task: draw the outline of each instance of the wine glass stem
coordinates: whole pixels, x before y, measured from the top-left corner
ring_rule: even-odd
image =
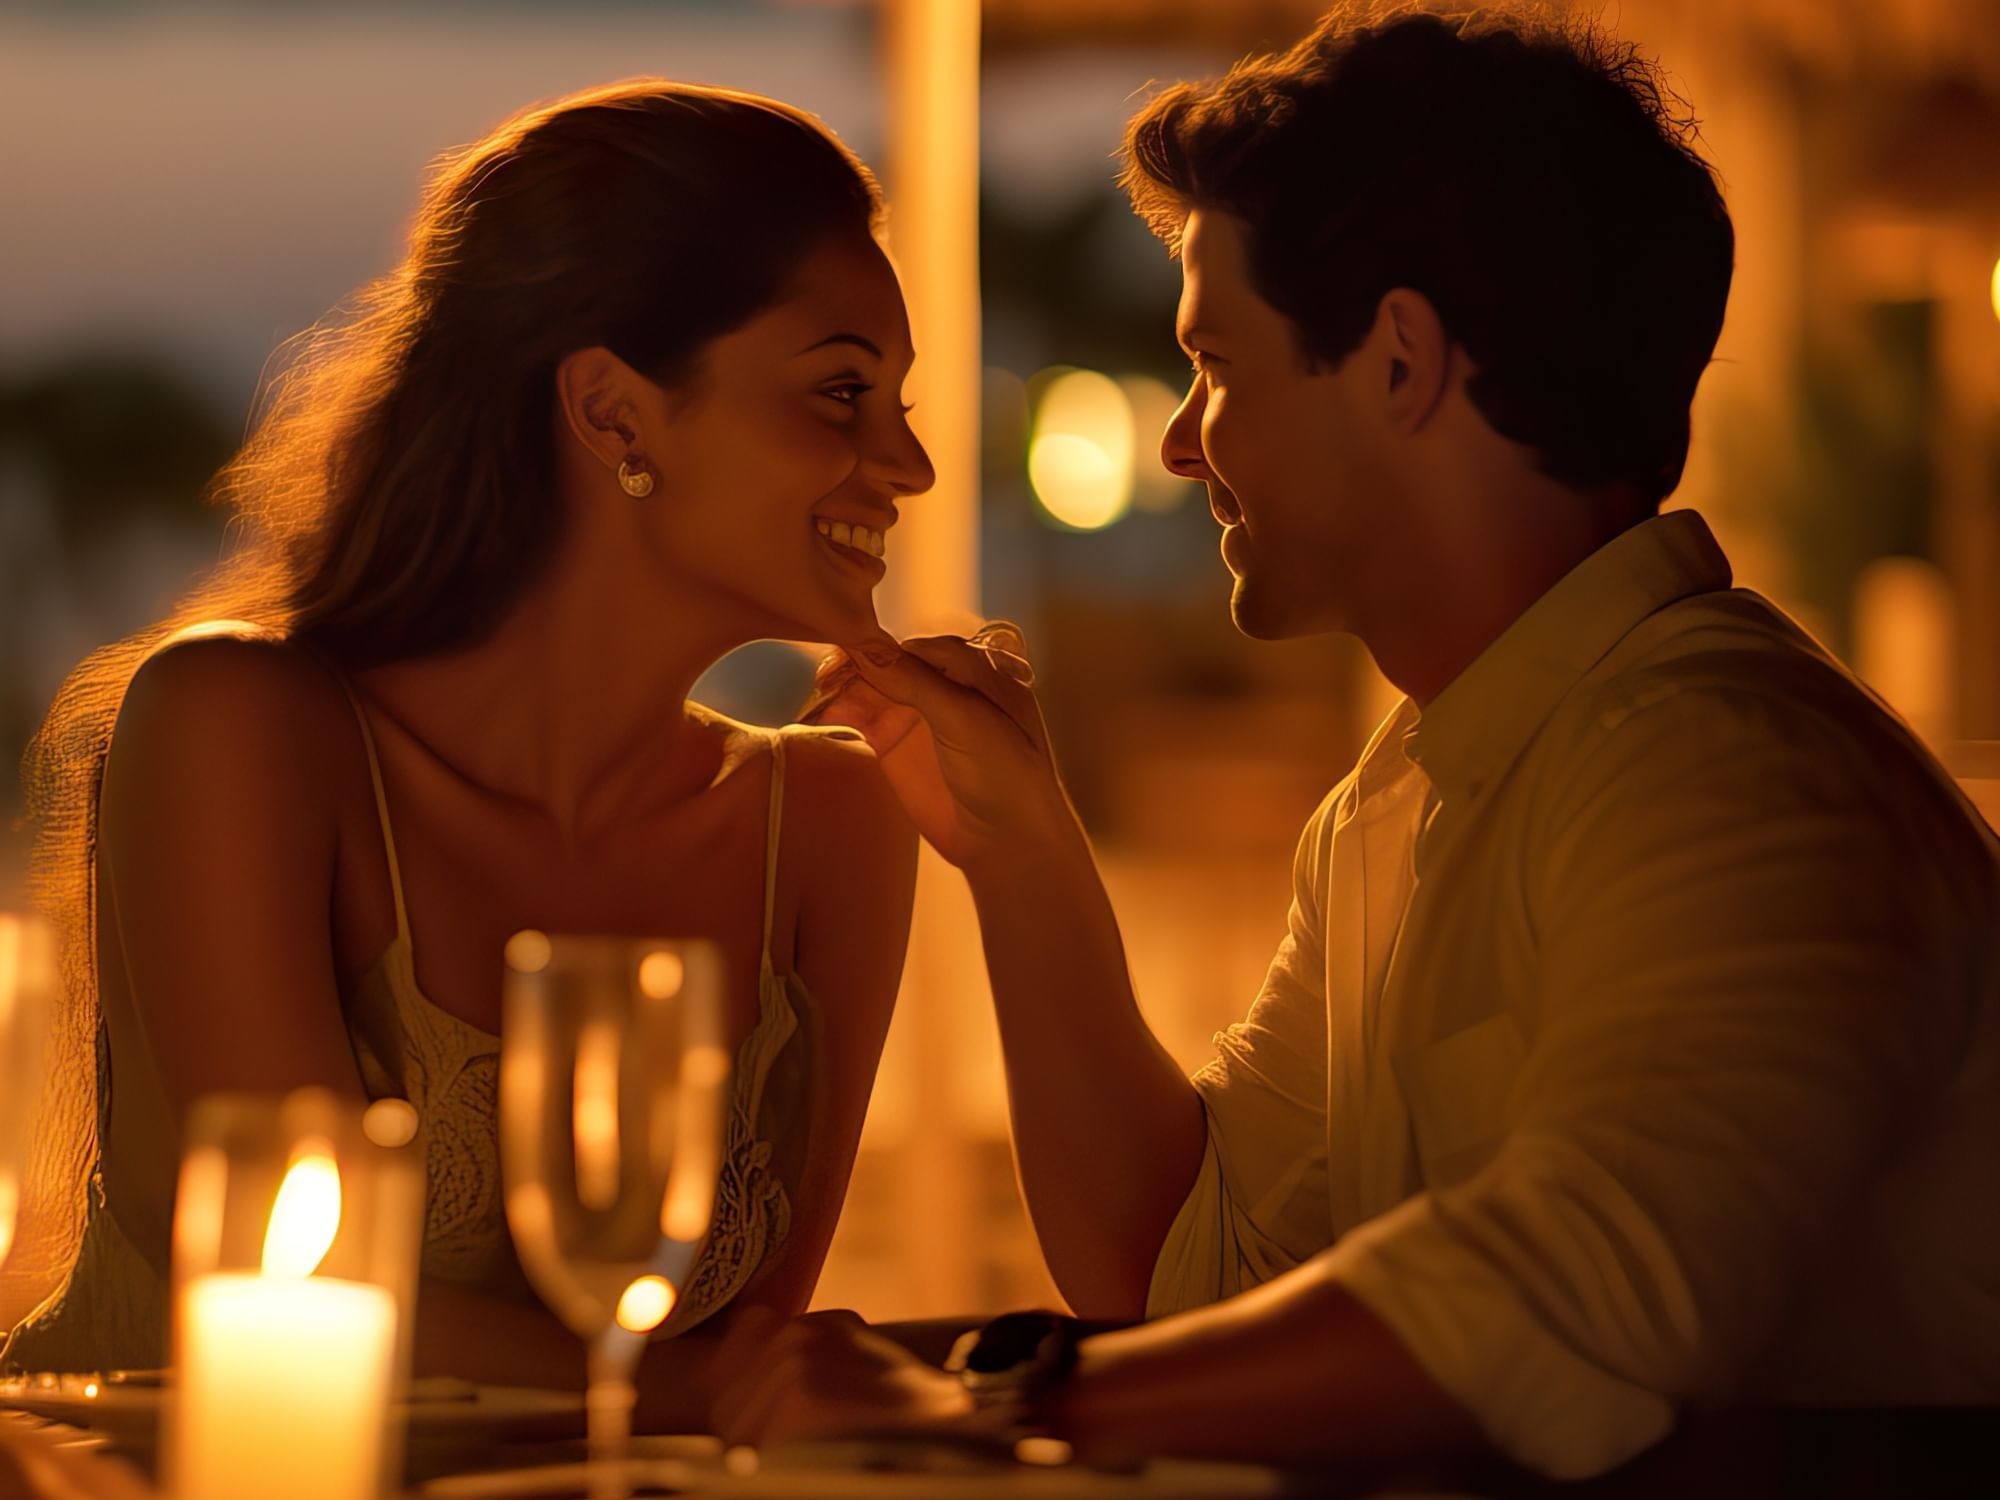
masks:
[[[591,1342],[588,1359],[587,1437],[591,1466],[591,1500],[630,1500],[629,1450],[632,1413],[637,1395],[632,1379],[638,1342],[615,1329]]]

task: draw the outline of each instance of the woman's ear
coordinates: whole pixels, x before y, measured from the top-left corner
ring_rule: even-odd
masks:
[[[1396,287],[1383,296],[1369,340],[1383,373],[1380,393],[1390,424],[1401,432],[1416,432],[1428,421],[1446,395],[1451,362],[1451,340],[1432,302],[1419,291]]]
[[[571,353],[559,362],[556,372],[556,395],[568,428],[580,443],[609,468],[614,469],[641,445],[634,397],[640,377],[624,361],[604,347],[594,346]]]

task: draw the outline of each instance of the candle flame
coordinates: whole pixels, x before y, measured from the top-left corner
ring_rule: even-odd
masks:
[[[616,1312],[616,1319],[620,1327],[632,1333],[646,1333],[656,1327],[669,1315],[677,1300],[675,1289],[664,1277],[648,1274],[634,1280],[621,1295]]]
[[[262,1269],[266,1275],[302,1278],[313,1274],[331,1247],[339,1228],[342,1206],[340,1174],[329,1145],[314,1140],[300,1145],[284,1178],[272,1210],[262,1255]]]

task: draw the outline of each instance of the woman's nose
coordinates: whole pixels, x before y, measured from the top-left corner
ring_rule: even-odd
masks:
[[[869,467],[877,479],[899,496],[917,495],[929,491],[935,483],[935,470],[926,450],[911,428],[906,417],[899,416],[892,431],[875,452]]]
[[[1160,453],[1162,463],[1167,470],[1182,478],[1203,481],[1210,477],[1201,443],[1201,429],[1206,400],[1205,385],[1198,375],[1190,384],[1187,394],[1169,421],[1162,438]]]

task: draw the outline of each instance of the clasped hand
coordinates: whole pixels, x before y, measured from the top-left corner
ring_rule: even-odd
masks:
[[[821,665],[815,690],[801,717],[811,722],[848,725],[864,735],[918,832],[947,860],[970,873],[1074,836],[1077,828],[1051,755],[1024,640],[1017,626],[992,621],[969,637],[931,635],[899,643],[886,634],[831,653]]]
[[[730,1445],[921,1433],[975,1433],[995,1424],[994,1413],[980,1411],[959,1379],[923,1362],[877,1332],[851,1311],[825,1311],[789,1319],[755,1305],[736,1312],[708,1371],[712,1387],[711,1426]]]

